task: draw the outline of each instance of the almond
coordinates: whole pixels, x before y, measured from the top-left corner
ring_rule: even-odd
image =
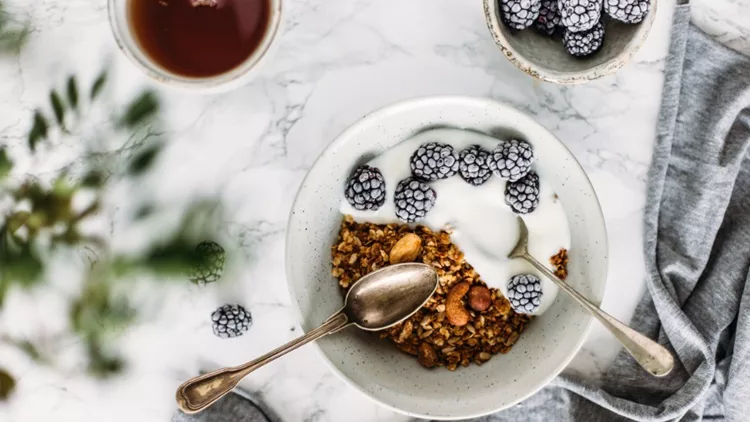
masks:
[[[401,237],[393,247],[390,252],[389,260],[391,264],[395,264],[409,262],[413,262],[418,257],[421,250],[422,242],[419,236],[413,233],[409,233]]]

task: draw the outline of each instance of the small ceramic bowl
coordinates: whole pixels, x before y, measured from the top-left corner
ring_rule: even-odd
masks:
[[[317,326],[342,306],[343,296],[336,279],[331,276],[331,247],[337,239],[342,217],[338,210],[343,194],[343,187],[353,167],[365,157],[371,157],[426,129],[445,126],[475,130],[503,139],[521,136],[533,145],[537,166],[545,169],[546,177],[563,203],[571,231],[571,244],[568,282],[595,303],[600,301],[604,292],[608,262],[605,226],[597,197],[585,173],[573,156],[557,138],[528,116],[506,105],[491,100],[466,97],[432,97],[404,102],[374,112],[351,127],[330,144],[314,164],[303,182],[293,205],[287,232],[286,259],[288,284],[305,331]],[[533,320],[509,353],[497,355],[481,366],[472,364],[452,372],[443,368],[425,369],[412,357],[398,351],[393,344],[369,333],[352,328],[320,340],[316,345],[332,369],[351,385],[378,402],[400,412],[429,419],[453,419],[481,416],[510,406],[529,396],[552,380],[572,359],[586,338],[592,318],[571,299],[561,292],[547,311]]]
[[[647,38],[655,18],[658,0],[652,0],[650,11],[640,24],[625,24],[609,18],[603,11],[602,22],[605,28],[604,40],[600,50],[588,57],[576,57],[569,54],[565,48],[559,36],[553,38],[540,33],[532,27],[522,31],[513,30],[503,23],[498,0],[483,0],[486,22],[494,40],[509,61],[524,72],[538,79],[561,84],[571,84],[587,82],[615,72],[630,60]]]

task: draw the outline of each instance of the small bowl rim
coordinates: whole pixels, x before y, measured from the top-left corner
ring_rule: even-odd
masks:
[[[483,7],[486,23],[495,43],[502,51],[504,55],[512,64],[525,73],[537,79],[558,84],[579,84],[594,80],[614,73],[630,61],[646,40],[651,30],[657,11],[658,0],[653,0],[647,16],[639,25],[636,33],[620,54],[608,61],[582,71],[564,72],[541,68],[528,60],[514,49],[500,30],[501,23],[498,18],[497,0],[483,0]]]
[[[289,291],[293,313],[304,331],[315,327],[309,326],[297,301],[298,293],[292,280],[290,247],[293,234],[290,230],[303,188],[308,181],[313,168],[317,166],[327,152],[353,136],[361,127],[388,115],[425,104],[448,102],[466,102],[475,104],[494,105],[511,109],[529,119],[544,130],[552,134],[564,150],[573,158],[573,162],[584,177],[590,190],[597,209],[597,220],[602,229],[604,249],[609,249],[609,238],[600,200],[586,171],[570,149],[555,135],[531,116],[505,102],[488,98],[464,95],[432,95],[412,98],[391,103],[373,110],[350,124],[337,135],[318,155],[303,178],[293,200],[286,226],[284,254],[286,283]],[[509,408],[527,399],[551,383],[576,357],[589,337],[595,318],[590,314],[581,330],[582,334],[563,362],[542,381],[536,389],[531,389],[528,393],[505,405],[492,410],[476,412],[460,416],[459,419],[483,417]],[[418,418],[428,418],[432,420],[456,420],[456,417],[421,413],[399,408],[371,394],[353,380],[333,363],[317,342],[310,345],[322,359],[328,369],[332,371],[339,379],[377,404],[400,414]],[[604,297],[609,280],[608,275],[609,256],[607,253],[604,265],[604,270],[599,301]]]

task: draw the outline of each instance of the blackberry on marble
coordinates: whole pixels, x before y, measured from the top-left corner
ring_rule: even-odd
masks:
[[[522,30],[532,25],[539,15],[541,0],[501,0],[501,12],[503,21],[510,27],[518,30]]]
[[[197,245],[194,252],[193,263],[190,274],[190,280],[196,284],[203,285],[215,282],[219,280],[223,274],[225,262],[225,250],[217,243],[213,241],[203,241]]]
[[[575,56],[587,56],[593,54],[601,47],[604,36],[604,26],[599,22],[595,27],[588,31],[580,32],[574,32],[566,31],[563,37],[563,42],[568,52]]]
[[[382,174],[378,168],[362,165],[356,169],[347,181],[345,188],[345,196],[348,202],[357,210],[377,210],[384,204],[386,195],[385,186],[385,180]]]
[[[539,307],[541,303],[541,299],[543,294],[541,286],[541,282],[539,278],[530,274],[514,275],[510,280],[507,287],[508,295],[508,299],[515,312],[520,313],[527,314],[535,312]]]
[[[482,148],[478,145],[472,145],[461,151],[459,158],[459,173],[464,180],[472,185],[477,186],[484,184],[492,175],[492,171],[490,167],[490,153]]]
[[[559,0],[558,7],[560,12],[562,25],[570,32],[578,32],[590,30],[600,21],[603,0]]]
[[[416,222],[424,218],[434,205],[436,200],[436,192],[427,184],[414,178],[408,178],[399,182],[394,193],[394,202],[396,210],[396,216],[402,221],[408,223]]]
[[[536,29],[550,36],[554,35],[561,23],[561,17],[558,6],[559,4],[558,0],[541,0],[541,5],[539,15],[534,25]]]
[[[411,170],[413,175],[417,178],[424,181],[432,181],[449,178],[458,172],[458,155],[452,146],[435,142],[430,142],[422,145],[412,154],[410,161]]]
[[[651,0],[604,0],[604,9],[607,14],[614,19],[618,20],[625,23],[632,24],[638,23],[642,21],[648,13],[650,9]]]
[[[533,212],[537,207],[539,203],[540,187],[538,175],[534,171],[530,171],[526,176],[517,181],[507,183],[505,191],[505,200],[515,214],[527,214]]]
[[[215,335],[221,338],[231,338],[240,336],[248,331],[252,323],[252,316],[245,308],[240,305],[234,304],[227,304],[218,308],[211,314],[211,318],[213,326],[213,331]]]
[[[517,181],[526,175],[529,171],[533,162],[533,151],[531,146],[527,142],[520,140],[513,139],[500,142],[495,148],[492,153],[490,167],[496,175],[506,180],[513,181]]]

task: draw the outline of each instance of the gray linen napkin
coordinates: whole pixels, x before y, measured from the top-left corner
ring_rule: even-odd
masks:
[[[651,421],[750,420],[750,287],[746,290],[750,260],[750,59],[719,45],[690,23],[689,7],[685,5],[676,8],[655,150],[652,164],[645,219],[644,250],[646,259],[648,292],[638,307],[631,325],[668,346],[678,357],[678,366],[667,378],[654,378],[641,369],[629,355],[621,353],[605,376],[602,388],[569,376],[561,376],[549,387],[513,409],[480,419],[486,421],[609,421],[628,420]]]

